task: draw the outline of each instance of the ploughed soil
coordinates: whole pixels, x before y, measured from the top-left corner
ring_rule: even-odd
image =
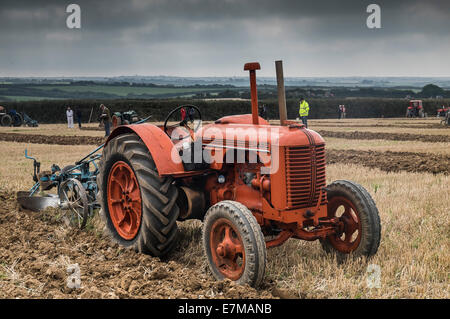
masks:
[[[391,140],[404,141],[410,141],[435,142],[450,142],[450,135],[427,135],[419,134],[397,133],[371,132],[354,131],[350,132],[342,132],[322,130],[316,130],[322,137],[329,137],[351,139],[364,139],[368,140],[377,139]]]
[[[71,136],[49,135],[30,134],[10,133],[0,133],[0,140],[3,141],[25,143],[45,144],[68,145],[98,145],[102,144],[106,140],[102,137],[82,136]]]
[[[67,226],[57,218],[57,211],[50,209],[43,212],[34,212],[18,210],[14,195],[0,190],[0,282],[0,298],[273,298],[272,290],[275,295],[283,293],[266,280],[259,291],[247,286],[240,286],[230,281],[215,281],[203,260],[194,260],[190,264],[178,261],[193,239],[191,234],[181,234],[178,246],[172,256],[164,260],[137,253],[113,243],[95,227],[81,231]],[[77,263],[80,270],[81,287],[76,288],[76,272],[67,270]],[[72,288],[67,286],[69,281]]]
[[[450,174],[450,156],[426,153],[400,152],[395,152],[389,151],[383,152],[352,150],[338,150],[328,149],[326,153],[326,158],[327,164],[340,163],[346,163],[357,164],[372,168],[377,168],[381,170],[389,172],[394,171],[423,172]]]

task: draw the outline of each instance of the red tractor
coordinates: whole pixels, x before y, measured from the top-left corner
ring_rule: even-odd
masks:
[[[286,106],[281,61],[276,61],[279,85],[280,125],[271,125],[258,114],[256,70],[260,69],[259,63],[246,63],[244,69],[250,72],[252,114],[225,116],[202,128],[200,110],[194,106],[181,106],[170,112],[162,126],[147,124],[119,126],[111,133],[105,145],[97,181],[103,217],[109,232],[119,244],[153,256],[167,255],[176,246],[177,220],[198,219],[203,221],[203,247],[212,274],[219,280],[228,278],[241,284],[259,285],[264,277],[266,261],[266,248],[277,247],[292,237],[309,241],[319,240],[326,252],[335,253],[338,258],[369,256],[376,254],[380,241],[380,220],[377,208],[369,193],[361,186],[348,180],[339,180],[327,185],[325,175],[325,142],[319,134],[296,122],[286,120]],[[179,120],[180,108],[194,108],[196,121]]]
[[[445,118],[450,109],[450,107],[442,105],[441,108],[437,109],[437,115],[438,119],[440,117]]]
[[[412,117],[419,117],[423,118],[425,116],[422,104],[422,100],[410,100],[409,103],[409,105],[407,109],[406,116],[407,117],[411,118]]]

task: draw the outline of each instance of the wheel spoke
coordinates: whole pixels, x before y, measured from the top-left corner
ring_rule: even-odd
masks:
[[[65,190],[63,188],[63,194],[66,199],[67,202],[69,202],[69,199],[67,194]]]
[[[125,191],[124,190],[122,185],[116,177],[112,177],[111,180],[111,182],[113,182],[117,185],[118,185],[121,190],[121,191]]]
[[[140,202],[141,199],[140,196],[139,192],[134,192],[129,194],[130,201],[134,203],[136,202]]]
[[[225,233],[223,242],[225,243],[226,242],[231,242],[232,240],[231,241],[231,236],[230,227],[226,226],[225,229]]]
[[[241,244],[235,245],[236,256],[238,254],[242,255],[244,250],[243,251],[243,246]]]

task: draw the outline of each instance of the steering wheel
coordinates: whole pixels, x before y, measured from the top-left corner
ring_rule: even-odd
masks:
[[[178,140],[182,140],[192,136],[200,127],[202,118],[201,113],[198,107],[194,105],[186,104],[187,105],[182,105],[172,110],[168,115],[165,120],[164,125],[164,132],[172,139]],[[187,135],[177,137],[172,135],[172,130],[180,127],[188,131]],[[168,125],[169,120],[177,122],[176,124]],[[184,119],[183,117],[183,113],[182,109],[184,109]],[[196,124],[196,120],[198,120]]]

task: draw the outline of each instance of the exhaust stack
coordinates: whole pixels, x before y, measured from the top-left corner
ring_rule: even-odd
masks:
[[[275,61],[276,71],[277,82],[278,94],[279,114],[280,118],[280,125],[282,126],[286,125],[287,116],[286,99],[285,94],[284,79],[282,61],[278,60],[279,61]]]
[[[245,71],[249,71],[250,77],[251,100],[252,108],[252,116],[253,124],[259,125],[258,104],[257,90],[256,81],[256,70],[260,70],[260,64],[257,62],[253,62],[251,63],[247,63],[243,66]]]

